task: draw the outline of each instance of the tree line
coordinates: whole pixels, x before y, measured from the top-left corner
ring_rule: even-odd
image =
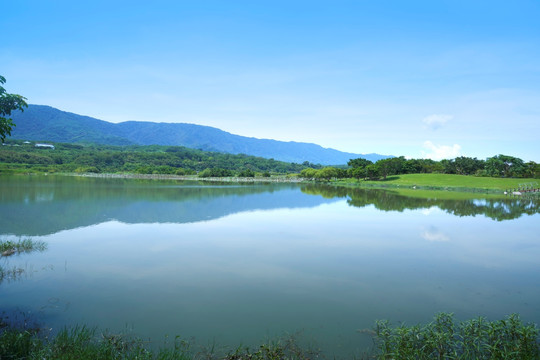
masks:
[[[54,150],[37,148],[33,144],[16,140],[12,140],[0,148],[1,170],[22,171],[31,170],[47,172],[76,172],[115,173],[122,172],[148,174],[198,175],[202,177],[226,177],[235,176],[244,177],[267,176],[274,174],[299,174],[304,178],[316,180],[327,180],[339,178],[351,178],[369,180],[383,180],[390,176],[405,174],[434,173],[497,177],[526,178],[540,178],[540,165],[532,161],[526,162],[519,158],[506,155],[497,155],[484,160],[462,156],[454,159],[437,161],[429,159],[407,159],[403,156],[384,159],[375,162],[362,158],[352,159],[343,167],[317,165],[307,162],[300,164],[290,163],[241,154],[237,155],[205,151],[176,146],[122,146],[66,144],[57,143]]]
[[[301,164],[290,163],[241,154],[237,155],[205,151],[176,146],[115,146],[88,144],[86,145],[57,143],[54,150],[37,148],[33,144],[16,140],[12,140],[0,148],[0,170],[22,171],[31,170],[46,172],[77,172],[114,173],[123,172],[145,174],[199,175],[201,177],[228,177],[233,176],[244,177],[267,176],[274,174],[299,174],[304,178],[316,180],[327,180],[339,178],[351,178],[369,180],[383,180],[390,176],[405,174],[434,173],[513,178],[540,178],[540,165],[532,161],[526,162],[519,158],[506,155],[497,155],[484,160],[462,156],[454,159],[437,161],[429,159],[407,159],[403,156],[384,159],[375,162],[362,158],[351,159],[345,167],[327,166],[305,162]]]
[[[468,175],[484,177],[529,178],[540,178],[540,165],[532,161],[525,163],[521,158],[505,155],[498,155],[483,160],[462,156],[454,159],[437,161],[429,159],[407,159],[403,156],[384,159],[373,162],[363,158],[351,159],[348,163],[349,168],[325,167],[321,169],[308,168],[301,171],[301,176],[309,179],[320,180],[329,180],[335,178],[352,178],[368,180],[376,180],[387,179],[388,176],[404,174],[433,173]]]
[[[127,147],[90,144],[86,145],[55,143],[55,149],[41,148],[36,148],[34,144],[17,140],[12,140],[0,147],[0,170],[25,171],[33,170],[43,172],[120,173],[193,175],[197,174],[202,177],[217,177],[238,176],[242,177],[269,176],[273,174],[285,174],[298,173],[309,166],[316,168],[322,167],[308,163],[298,164],[252,156],[203,151],[179,146],[127,146]]]

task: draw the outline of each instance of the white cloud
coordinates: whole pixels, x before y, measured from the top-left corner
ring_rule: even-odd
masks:
[[[441,232],[434,228],[428,230],[424,230],[421,235],[422,238],[428,241],[433,242],[445,242],[450,240],[448,236],[447,236]]]
[[[461,145],[455,144],[451,146],[445,145],[437,145],[430,141],[424,141],[423,147],[429,150],[427,153],[422,150],[422,158],[429,158],[435,160],[448,159],[452,159],[460,156]]]
[[[432,207],[425,209],[424,209],[420,212],[424,215],[428,216],[439,211],[439,208],[436,206],[432,206]]]
[[[427,127],[433,130],[439,129],[441,127],[450,120],[453,120],[453,116],[452,115],[442,114],[434,114],[426,117],[422,120],[423,123],[427,125]]]

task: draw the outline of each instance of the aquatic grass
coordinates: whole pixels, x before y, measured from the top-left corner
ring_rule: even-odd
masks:
[[[214,346],[198,350],[194,349],[193,343],[176,336],[172,344],[166,341],[163,347],[157,350],[149,349],[147,342],[127,334],[121,334],[101,333],[94,328],[79,326],[64,329],[54,336],[50,336],[38,330],[30,330],[5,326],[0,332],[0,359],[33,359],[46,360],[50,359],[61,360],[75,359],[86,360],[104,359],[119,360],[226,360],[280,360],[291,359],[303,360],[319,358],[319,350],[306,349],[298,345],[294,336],[265,343],[255,348],[241,346],[229,351],[216,351]]]
[[[5,280],[12,280],[19,279],[25,271],[25,269],[19,268],[17,267],[7,268],[0,266],[0,283],[1,283]]]
[[[234,351],[229,351],[223,360],[241,360],[245,359],[256,360],[282,360],[286,359],[295,360],[305,360],[323,357],[320,349],[314,349],[308,346],[306,347],[299,345],[295,334],[274,341],[270,341],[262,344],[258,347],[254,348],[238,346]]]
[[[0,258],[5,258],[16,254],[36,252],[41,252],[47,250],[47,244],[42,241],[38,241],[28,238],[23,239],[19,238],[17,241],[7,240],[0,240]],[[25,269],[17,267],[8,268],[0,264],[0,284],[5,280],[17,280],[25,273]]]
[[[44,241],[39,241],[28,238],[23,239],[19,238],[17,241],[9,240],[0,240],[0,253],[4,256],[10,255],[16,253],[21,253],[42,252],[47,249],[47,245]]]
[[[325,357],[323,351],[299,345],[295,335],[265,342],[257,347],[240,346],[224,352],[215,350],[215,344],[208,349],[196,350],[191,341],[187,341],[178,336],[172,342],[166,341],[163,347],[157,350],[150,349],[146,341],[124,334],[103,333],[85,326],[77,326],[64,329],[54,336],[41,330],[25,328],[16,328],[5,324],[0,329],[0,359],[57,359],[61,360],[74,359],[88,360],[92,359],[159,360],[281,360],[290,359],[305,360]],[[428,325],[401,326],[392,327],[388,320],[376,321],[374,335],[376,349],[374,353],[363,354],[361,358],[388,360],[412,359],[465,360],[510,359],[532,360],[540,358],[539,329],[533,324],[524,324],[517,314],[513,314],[502,320],[489,321],[481,317],[459,323],[454,320],[453,314],[439,313]]]
[[[152,352],[145,348],[144,343],[138,339],[132,339],[124,335],[112,336],[100,334],[95,330],[82,325],[71,328],[65,328],[52,338],[42,335],[39,331],[11,328],[5,329],[0,332],[0,359],[53,359],[64,360],[79,359],[83,360],[106,359],[131,359],[136,360],[171,359],[187,359],[184,357],[170,357],[171,352],[166,352],[164,357],[160,352],[155,356]]]
[[[518,315],[513,314],[502,320],[496,321],[489,321],[481,317],[456,324],[453,318],[453,314],[438,313],[432,322],[424,326],[417,325],[392,327],[388,321],[376,321],[374,340],[377,348],[376,359],[465,359],[469,360],[484,359],[514,359],[531,360],[540,358],[539,330],[535,324],[523,324]]]
[[[43,341],[33,333],[27,330],[15,330],[10,329],[6,330],[1,330],[0,335],[0,359],[28,359],[37,358],[36,356],[43,348]]]

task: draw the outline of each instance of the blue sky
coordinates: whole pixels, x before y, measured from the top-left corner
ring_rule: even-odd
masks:
[[[163,122],[184,122],[212,126],[240,135],[289,141],[311,142],[349,152],[403,155],[410,157],[453,158],[460,155],[484,158],[502,153],[540,162],[540,1],[293,1],[204,1],[90,1],[21,0],[1,2],[0,30],[3,35],[0,44],[0,75],[6,76],[8,92],[26,95],[29,103],[50,105],[59,109],[114,122],[133,120]]]

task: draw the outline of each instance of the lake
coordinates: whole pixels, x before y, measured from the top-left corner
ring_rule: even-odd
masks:
[[[0,266],[25,270],[17,279],[5,279],[0,285],[0,312],[27,314],[54,331],[66,325],[85,324],[113,331],[127,331],[161,345],[166,337],[178,335],[204,345],[217,344],[233,348],[240,344],[253,345],[284,334],[299,334],[303,340],[324,349],[326,353],[349,356],[370,348],[370,336],[361,330],[372,327],[377,319],[389,319],[393,324],[429,322],[438,311],[452,312],[461,320],[484,315],[493,321],[518,312],[524,321],[540,324],[540,201],[536,198],[497,197],[492,195],[396,190],[357,189],[305,184],[217,184],[192,182],[47,176],[0,176],[0,236],[2,240],[32,239],[46,242],[47,251],[0,258]]]

